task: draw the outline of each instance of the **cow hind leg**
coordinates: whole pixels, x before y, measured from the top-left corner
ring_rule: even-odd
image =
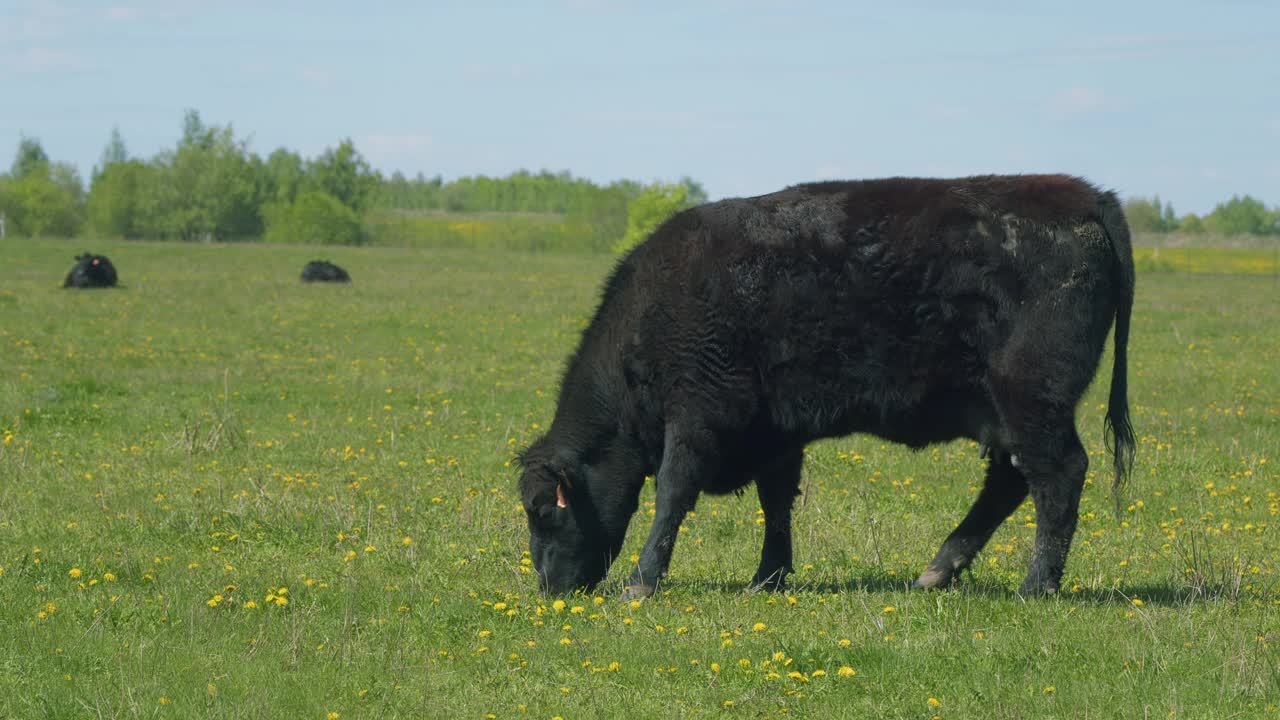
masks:
[[[1079,504],[1089,460],[1072,424],[1037,446],[1029,446],[1019,453],[1020,463],[1036,508],[1036,536],[1029,571],[1019,591],[1023,596],[1051,594],[1058,591],[1078,519]]]
[[[986,544],[998,526],[1021,504],[1028,494],[1027,483],[1021,471],[1013,466],[1010,455],[996,450],[987,469],[984,486],[967,515],[946,540],[926,570],[913,584],[918,588],[935,588],[947,586],[971,563],[977,554]]]
[[[803,456],[802,449],[797,449],[782,456],[758,473],[756,477],[757,492],[764,515],[764,535],[760,563],[751,583],[753,589],[779,591],[785,589],[786,576],[792,572],[792,538],[791,519],[794,500],[798,493]]]

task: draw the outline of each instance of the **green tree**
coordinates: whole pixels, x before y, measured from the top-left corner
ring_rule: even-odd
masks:
[[[246,142],[235,138],[233,128],[205,125],[196,110],[188,110],[184,117],[182,138],[174,151],[160,154],[154,161],[162,181],[157,188],[159,230],[161,235],[187,240],[224,240],[259,236],[263,228],[260,168],[248,152]]]
[[[356,245],[361,243],[363,238],[359,218],[354,211],[332,196],[322,192],[308,191],[300,194],[292,204],[273,204],[267,210],[266,233],[265,238],[267,242],[333,245]]]
[[[281,148],[271,153],[266,162],[264,170],[264,198],[269,202],[290,204],[294,201],[306,177],[306,168],[304,160],[297,153]]]
[[[1205,227],[1212,232],[1227,235],[1250,234],[1268,234],[1276,232],[1275,224],[1275,215],[1261,202],[1245,194],[1243,197],[1233,196],[1231,200],[1218,204],[1205,219]]]
[[[1163,225],[1163,214],[1159,198],[1148,199],[1140,197],[1135,197],[1127,200],[1124,204],[1124,213],[1127,221],[1132,231],[1137,232],[1157,233],[1164,232]]]
[[[104,171],[113,164],[122,163],[128,160],[127,148],[118,127],[113,127],[109,140],[102,152],[98,166],[95,170],[95,175]]]
[[[345,138],[336,149],[329,149],[309,164],[306,189],[326,193],[357,213],[364,211],[373,192],[381,182],[381,178],[372,171],[369,165],[355,148],[351,140]]]
[[[12,187],[12,182],[8,175],[0,174],[0,239],[15,231],[12,226],[15,200]]]
[[[624,254],[642,242],[663,222],[676,212],[686,205],[689,188],[682,184],[670,184],[656,183],[647,187],[639,196],[632,200],[628,208],[627,223],[624,234],[613,246],[612,251],[617,254]]]
[[[155,185],[148,176],[156,172],[152,166],[138,160],[126,160],[106,164],[93,179],[87,205],[89,224],[98,235],[134,239],[146,236],[148,226],[154,224],[147,216],[147,197],[150,186]]]
[[[688,189],[686,200],[687,206],[692,207],[708,203],[708,196],[702,184],[687,176],[683,176],[679,182]]]
[[[12,226],[10,230],[13,234],[35,237],[49,236],[72,237],[76,235],[81,225],[81,205],[68,189],[59,185],[48,175],[31,173],[12,183]]]
[[[17,182],[31,175],[38,175],[47,176],[50,162],[38,139],[20,136],[19,143],[11,169],[12,178]]]
[[[75,167],[65,163],[52,163],[37,139],[22,136],[12,166],[12,177],[6,188],[3,211],[6,217],[6,232],[14,235],[71,237],[77,234],[83,222],[83,184]]]
[[[1177,228],[1177,232],[1194,235],[1199,235],[1205,232],[1204,222],[1199,216],[1194,213],[1188,213],[1180,219]]]
[[[1177,216],[1171,203],[1166,203],[1163,208],[1159,224],[1161,232],[1172,232],[1178,230],[1179,222]]]

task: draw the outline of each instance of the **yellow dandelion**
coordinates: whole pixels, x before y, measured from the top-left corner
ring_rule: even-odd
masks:
[[[81,577],[82,573],[81,569],[77,568],[71,568],[68,572],[69,577],[73,579],[77,579]]]
[[[885,606],[882,611],[886,614],[888,614],[896,612],[896,608],[893,606]]]
[[[851,677],[856,675],[856,671],[852,667],[846,666],[841,666],[837,671],[837,675],[840,677]]]
[[[753,625],[753,631],[760,632],[764,631],[767,627],[765,623],[761,622],[758,622]]]
[[[938,707],[942,704],[938,699],[930,696],[927,700],[927,704],[931,707]]]

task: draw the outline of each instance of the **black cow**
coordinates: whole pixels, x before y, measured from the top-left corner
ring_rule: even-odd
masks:
[[[306,264],[301,275],[301,282],[336,282],[347,283],[351,281],[349,274],[342,268],[326,260],[315,260]]]
[[[88,288],[98,288],[115,287],[118,282],[117,272],[113,265],[107,257],[86,252],[75,258],[76,262],[67,275],[64,281],[63,287]]]
[[[1113,451],[1116,490],[1131,468],[1135,445],[1127,408],[1126,353],[1135,273],[1128,229],[1116,196],[1061,174],[808,183],[765,196],[716,202],[678,213],[619,263],[605,285],[600,304],[564,374],[555,417],[547,433],[521,453],[520,490],[530,529],[532,558],[544,593],[594,587],[619,553],[645,477],[656,472],[656,517],[626,591],[631,598],[651,595],[666,572],[681,522],[701,493],[730,494],[754,481],[765,519],[763,550],[753,586],[778,590],[792,567],[791,513],[807,442],[861,431],[917,448],[962,437],[980,441],[989,457],[984,489],[915,584],[927,588],[947,585],[969,565],[997,527],[1031,493],[1037,511],[1037,539],[1021,593],[1032,595],[1057,591],[1074,531],[1089,458],[1076,432],[1074,410],[1094,375],[1114,318],[1115,352],[1105,430]]]

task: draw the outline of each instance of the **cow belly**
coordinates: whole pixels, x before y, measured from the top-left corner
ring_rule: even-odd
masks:
[[[867,383],[815,383],[813,375],[785,379],[773,385],[768,404],[771,421],[780,432],[807,440],[864,433],[916,448],[964,437],[999,445],[999,420],[987,395],[975,380],[973,386],[958,388],[931,387],[923,383],[900,385],[889,382],[882,376],[875,376]]]

